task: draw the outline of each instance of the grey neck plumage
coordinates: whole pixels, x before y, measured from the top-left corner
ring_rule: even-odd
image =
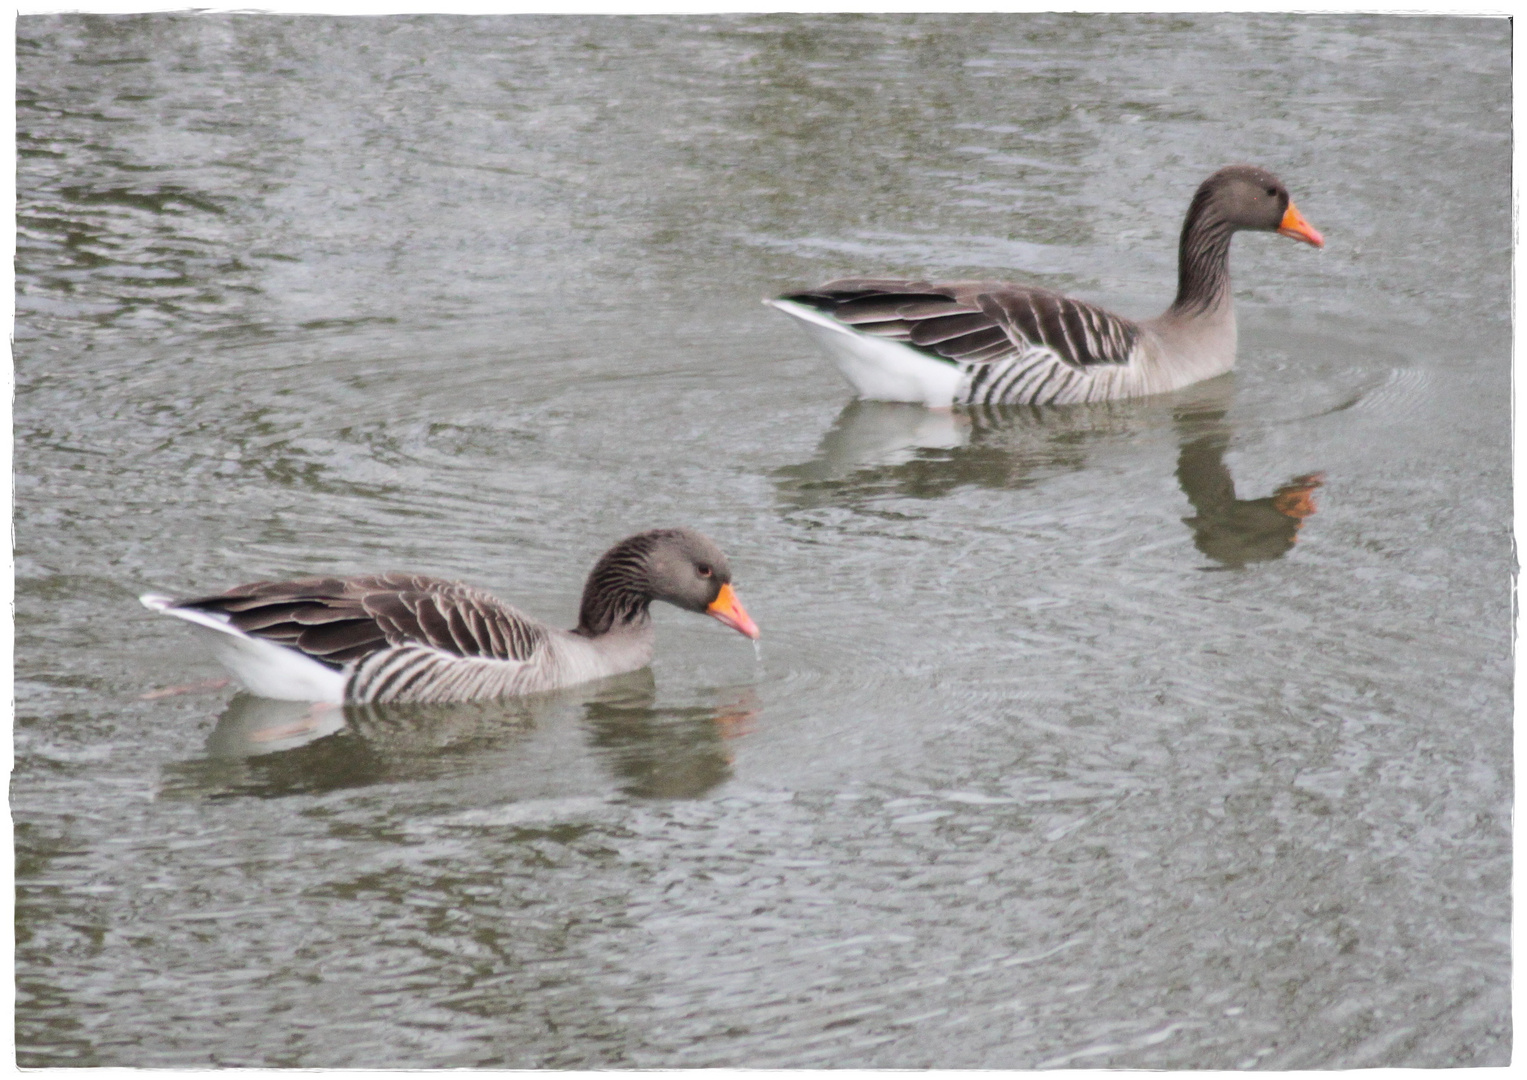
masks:
[[[598,562],[587,579],[580,607],[579,623],[574,633],[588,638],[598,637],[624,627],[638,627],[650,619],[651,584],[647,561],[652,544],[647,536],[629,538],[606,553]]]
[[[1179,284],[1177,296],[1168,312],[1186,316],[1197,316],[1212,311],[1230,300],[1229,249],[1234,229],[1219,216],[1212,203],[1209,193],[1201,190],[1195,197],[1185,220],[1179,247]]]

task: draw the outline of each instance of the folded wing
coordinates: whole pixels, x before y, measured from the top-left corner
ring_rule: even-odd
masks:
[[[820,310],[861,333],[903,342],[924,352],[962,365],[989,364],[1031,354],[1037,349],[1049,350],[1061,364],[1077,369],[1130,363],[1139,337],[1138,325],[1097,307],[1042,288],[995,282],[936,283],[894,279],[851,278],[834,281],[812,290],[782,297]]]
[[[546,640],[545,627],[481,590],[463,584],[408,574],[385,574],[346,578],[330,577],[241,585],[221,595],[176,602],[176,607],[221,615],[238,632],[291,648],[335,670],[391,647],[425,645],[456,656],[522,661],[530,659]]]

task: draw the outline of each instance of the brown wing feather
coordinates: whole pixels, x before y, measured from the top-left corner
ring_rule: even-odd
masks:
[[[456,655],[528,660],[547,638],[544,626],[479,589],[453,582],[409,574],[385,574],[346,578],[312,578],[281,582],[258,582],[236,587],[221,595],[183,601],[176,606],[222,613],[243,633],[294,648],[334,668],[392,646],[426,644]]]
[[[1069,365],[1082,368],[1103,364],[1121,364],[1129,362],[1139,337],[1139,330],[1136,324],[1097,307],[1044,289],[1020,286],[1009,286],[984,292],[978,298],[982,310],[1012,338],[1034,346],[1048,347]]]
[[[904,342],[931,355],[966,364],[988,363],[1040,347],[1050,349],[1063,363],[1076,368],[1129,362],[1140,333],[1136,324],[1097,307],[1042,288],[997,282],[932,282],[891,279],[853,278],[830,282],[814,290],[788,295],[782,298],[814,307],[865,333]]]
[[[958,339],[980,331],[994,329],[991,318],[984,313],[978,312],[948,315],[918,319],[913,323],[909,339],[916,345],[936,345],[942,342]]]

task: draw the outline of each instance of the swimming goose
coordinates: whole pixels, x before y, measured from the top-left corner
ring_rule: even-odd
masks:
[[[642,668],[651,661],[654,635],[648,608],[654,599],[708,615],[754,640],[760,633],[733,591],[727,559],[712,540],[690,529],[647,531],[622,540],[601,557],[586,580],[577,628],[567,632],[544,624],[470,585],[399,572],[355,577],[322,577],[241,585],[217,596],[180,600],[151,594],[139,598],[150,609],[181,618],[207,631],[216,656],[252,693],[274,699],[342,703],[430,703],[489,700],[549,690]]]
[[[1189,207],[1180,238],[1178,295],[1158,318],[1139,323],[1037,286],[991,281],[938,282],[866,278],[842,279],[766,302],[795,317],[832,358],[860,397],[941,407],[957,404],[1056,404],[1129,398],[1174,390],[1229,371],[1235,362],[1236,334],[1228,267],[1230,239],[1237,230],[1273,231],[1321,248],[1324,238],[1296,210],[1284,185],[1270,172],[1250,165],[1232,165],[1218,170],[1200,185]]]

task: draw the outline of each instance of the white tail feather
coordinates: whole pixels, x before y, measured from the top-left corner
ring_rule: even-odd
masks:
[[[226,667],[245,688],[256,695],[279,700],[343,703],[346,675],[300,653],[272,642],[252,637],[233,627],[223,615],[173,606],[177,602],[170,597],[148,594],[139,598],[146,608],[189,622],[201,630],[216,659]]]
[[[918,403],[933,407],[950,407],[963,376],[961,369],[952,362],[937,360],[899,342],[864,334],[809,306],[787,300],[770,299],[766,303],[794,317],[815,343],[824,349],[859,396],[866,399]]]

